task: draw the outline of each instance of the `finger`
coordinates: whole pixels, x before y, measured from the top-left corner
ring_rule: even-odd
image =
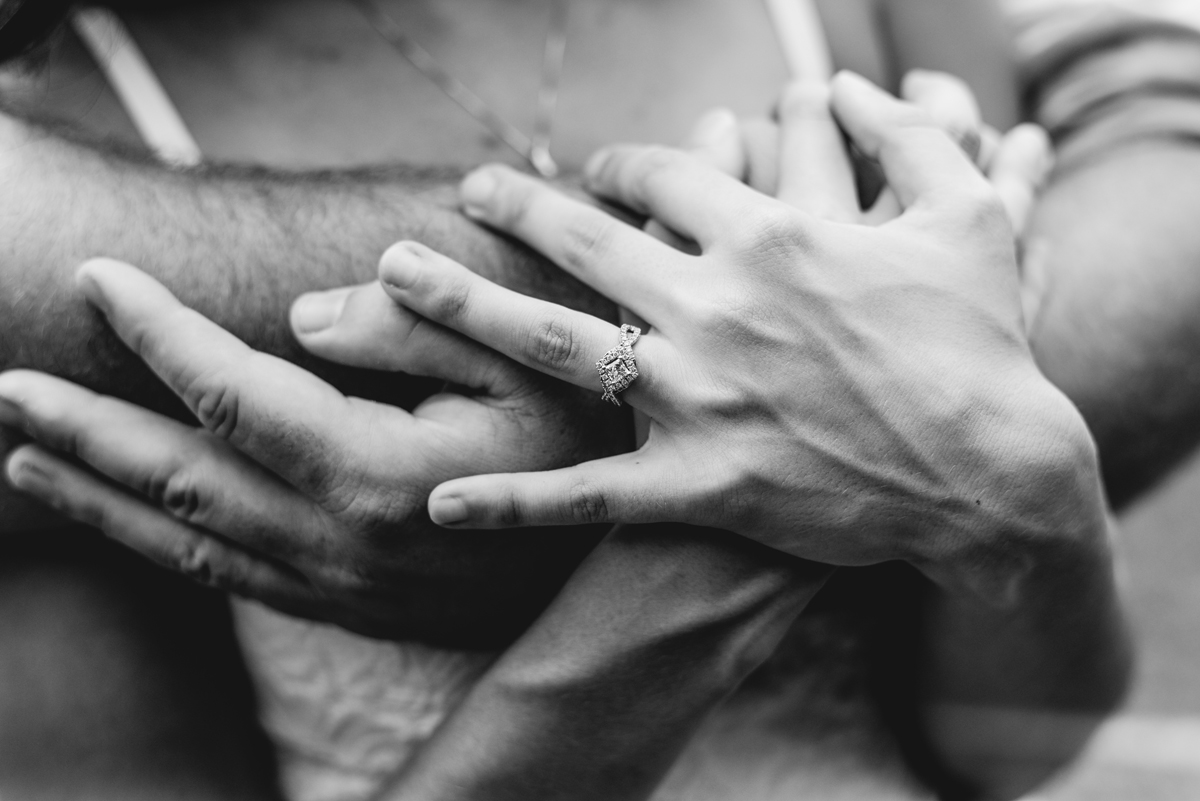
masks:
[[[270,355],[259,353],[199,314],[181,305],[165,287],[135,267],[101,258],[84,264],[77,273],[78,284],[88,299],[102,311],[120,338],[183,400],[202,425],[307,494],[320,497],[332,479],[332,466],[348,440],[367,437],[365,432],[350,429],[354,418],[348,414],[349,401],[332,387],[302,369]]]
[[[669,299],[679,277],[677,252],[598,208],[570,198],[536,179],[504,166],[489,166],[474,171],[462,183],[460,191],[464,212],[471,217],[519,239],[540,252],[560,267],[612,300],[645,316],[658,301]]]
[[[778,110],[780,129],[778,199],[818,217],[841,222],[855,221],[860,217],[853,173],[842,136],[829,108],[830,89],[824,82],[798,82],[790,85],[781,98]]]
[[[995,128],[986,124],[981,127],[981,137],[980,152],[976,159],[976,166],[985,174],[989,174],[995,157],[1002,140],[1002,134]]]
[[[703,115],[685,139],[682,148],[700,162],[741,181],[745,171],[745,155],[740,134],[738,119],[731,110],[724,108],[716,108]]]
[[[290,315],[292,330],[298,341],[309,352],[327,360],[354,367],[431,377],[482,390],[498,396],[506,396],[518,380],[514,365],[494,351],[431,321],[399,305],[388,295],[379,281],[363,285],[301,295],[293,304]]]
[[[602,149],[589,162],[585,171],[586,186],[592,193],[659,220],[669,228],[707,248],[739,227],[747,215],[747,210],[762,202],[763,198],[738,180],[706,165],[684,151],[657,146],[620,145]]]
[[[380,278],[387,293],[397,302],[430,319],[499,352],[535,370],[585,388],[600,387],[596,361],[620,342],[619,328],[598,318],[508,290],[474,273],[454,261],[417,243],[405,242],[388,249],[380,263]],[[637,380],[627,392],[631,405],[644,407],[645,400],[653,397],[654,382]],[[638,340],[636,356],[654,359],[666,344],[647,337]]]
[[[1042,127],[1032,124],[1025,124],[1016,127],[1003,137],[997,149],[989,175],[992,185],[998,193],[1008,215],[1014,231],[1018,237],[1023,233],[1037,198],[1053,166],[1053,152],[1049,137]]]
[[[743,122],[741,126],[743,147],[746,153],[747,164],[746,171],[746,183],[755,190],[769,197],[775,197],[778,191],[779,167],[779,139],[780,133],[778,124],[764,118],[754,118]]]
[[[992,150],[984,145],[989,144],[976,99],[966,83],[955,77],[945,73],[913,69],[906,75],[901,88],[901,97],[927,113],[936,125],[949,135],[982,171],[982,159],[991,157]],[[885,186],[873,205],[862,217],[867,225],[879,225],[898,217],[904,209],[891,187]]]
[[[98,528],[111,538],[137,551],[162,566],[205,584],[237,594],[262,600],[284,610],[299,611],[309,608],[315,601],[315,594],[306,580],[293,571],[212,537],[131,496],[37,446],[27,444],[13,452],[6,463],[6,476],[13,486],[32,495],[73,520]]]
[[[958,146],[938,127],[927,113],[913,105],[896,99],[862,77],[842,71],[833,79],[831,104],[836,117],[855,143],[866,156],[879,161],[888,184],[895,192],[901,206],[907,209],[918,203],[958,214],[974,211],[977,203],[995,196],[986,181]]]
[[[939,128],[946,132],[962,149],[973,162],[977,162],[981,150],[983,125],[981,112],[974,94],[966,82],[948,73],[924,70],[910,70],[902,80],[900,97],[924,110]]]
[[[904,211],[895,193],[890,187],[884,186],[870,209],[862,213],[862,223],[871,226],[879,226],[896,218]]]
[[[656,459],[647,459],[644,451],[606,458],[563,469],[536,473],[482,475],[452,480],[439,485],[430,495],[428,508],[431,520],[444,527],[482,529],[553,525],[579,525],[591,523],[632,523],[682,520],[687,511],[676,488],[667,486],[679,474],[678,466],[658,463]]]
[[[291,558],[320,555],[321,542],[318,526],[323,513],[282,481],[211,434],[125,402],[97,394],[59,378],[30,371],[18,370],[0,374],[0,423],[21,428],[41,444],[75,458],[145,498],[147,502],[184,523],[214,531],[249,548]]]
[[[701,162],[742,181],[745,170],[745,156],[737,118],[729,109],[719,108],[708,112],[702,116],[684,141],[682,148]],[[699,251],[695,243],[671,230],[658,220],[650,218],[643,227],[644,232],[682,252],[694,255]]]

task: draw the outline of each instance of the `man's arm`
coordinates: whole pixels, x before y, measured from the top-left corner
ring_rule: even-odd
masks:
[[[408,237],[450,250],[475,270],[527,292],[609,316],[610,305],[521,246],[491,234],[460,215],[451,185],[459,175],[402,168],[338,172],[280,173],[254,168],[221,167],[173,171],[133,155],[84,144],[8,115],[0,118],[0,165],[3,260],[0,264],[0,364],[41,367],[124,396],[146,392],[149,373],[133,362],[73,289],[72,277],[80,262],[98,254],[154,266],[155,275],[194,308],[256,347],[328,373],[330,365],[306,356],[288,331],[287,308],[303,290],[373,280],[380,255],[391,243]]]
[[[1033,116],[1053,134],[1058,150],[1058,169],[1037,207],[1030,226],[1026,260],[1030,338],[1041,369],[1078,405],[1098,442],[1109,500],[1119,510],[1155,483],[1192,451],[1200,437],[1200,377],[1195,368],[1200,342],[1200,229],[1196,227],[1200,196],[1200,31],[1142,15],[1086,6],[1029,18],[1018,38]]]
[[[911,633],[918,656],[907,690],[917,698],[917,722],[927,733],[932,765],[918,744],[904,742],[916,768],[951,798],[1016,798],[1036,787],[1076,755],[1099,723],[1122,701],[1131,674],[1132,651],[1112,573],[1112,555],[1107,547],[1069,541],[1041,549],[1023,580],[1014,582],[1012,604],[1002,606],[927,583],[918,591],[919,625]]]
[[[367,372],[339,367],[306,355],[289,333],[286,311],[301,291],[374,279],[379,255],[396,239],[416,239],[457,254],[461,262],[519,290],[611,317],[611,305],[524,248],[491,234],[459,215],[450,182],[458,176],[403,168],[290,175],[251,168],[167,169],[138,155],[84,142],[68,133],[0,114],[0,367],[31,367],[64,376],[95,389],[176,414],[183,413],[171,394],[121,345],[74,290],[72,275],[81,261],[106,254],[144,265],[186,302],[257,348],[301,363],[349,392],[410,405],[428,392],[427,383],[410,378],[382,380]],[[21,498],[0,492],[0,517],[11,530],[36,524],[41,512]]]
[[[1025,279],[1027,325],[1039,367],[1079,407],[1097,441],[1109,499],[1119,510],[1156,482],[1193,450],[1200,436],[1200,387],[1194,366],[1200,351],[1200,233],[1195,224],[1200,202],[1200,103],[1195,98],[1200,37],[1187,29],[1083,7],[1031,20],[1023,43],[1038,43],[1039,50],[1024,52],[1033,116],[1050,130],[1059,148],[1058,169],[1034,210],[1026,242]],[[1103,712],[1119,703],[1129,651],[1088,648],[1108,635],[1113,643],[1123,643],[1113,591],[1075,571],[1055,571],[1052,561],[1032,576],[1030,609],[1042,611],[1025,622],[928,594],[922,641],[927,723],[943,764],[978,782],[1004,785],[1000,772],[1007,763],[1009,780],[1028,785],[1068,756]],[[1059,687],[1032,679],[1026,669],[1039,664]],[[1048,646],[1042,653],[1019,645],[1021,633]],[[1099,612],[1088,626],[1072,609]],[[990,719],[993,738],[978,736]]]

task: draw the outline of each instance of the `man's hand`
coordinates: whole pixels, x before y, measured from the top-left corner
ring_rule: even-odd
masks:
[[[596,542],[599,532],[525,532],[515,540],[480,534],[474,542],[452,540],[431,527],[424,512],[425,495],[438,481],[487,470],[560,466],[628,447],[624,416],[600,409],[593,396],[543,379],[476,344],[397,307],[375,283],[307,298],[294,309],[293,320],[315,352],[374,369],[430,376],[470,388],[472,395],[439,393],[412,412],[347,396],[293,364],[256,351],[177,301],[162,285],[128,265],[100,259],[80,268],[78,285],[120,336],[186,404],[202,425],[195,428],[45,374],[16,370],[0,375],[0,419],[39,441],[15,451],[6,468],[11,482],[80,522],[96,526],[163,565],[291,613],[332,621],[368,635],[443,639],[446,617],[463,617],[462,627],[495,646],[512,638],[544,605],[578,559]],[[329,312],[346,310],[341,327]]]
[[[971,88],[961,79],[945,73],[915,69],[904,76],[899,97],[927,112],[931,120],[959,145],[991,183],[1007,213],[1015,236],[1022,236],[1036,197],[1049,175],[1054,159],[1047,133],[1037,125],[1022,124],[1003,134],[985,124]],[[836,129],[826,130],[822,114],[813,115],[807,103],[795,108],[796,87],[784,93],[772,119],[751,118],[741,122],[742,151],[740,157],[726,160],[739,168],[735,174],[762,193],[778,198],[780,189],[781,160],[807,159],[811,163],[841,149],[842,133]],[[859,214],[852,183],[842,182],[836,185],[785,187],[786,191],[815,205],[810,210],[831,214],[833,219],[843,219],[844,209],[854,209],[853,220],[878,225],[896,218],[903,211],[893,190],[882,182],[877,164],[859,155],[856,165],[859,183],[879,189],[867,210]],[[791,140],[781,147],[781,130],[784,119],[790,120]],[[834,194],[826,196],[823,190],[832,190]]]

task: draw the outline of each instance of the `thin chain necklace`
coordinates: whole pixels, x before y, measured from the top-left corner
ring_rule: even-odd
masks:
[[[551,12],[548,31],[544,42],[543,57],[535,120],[532,135],[527,135],[506,120],[446,69],[426,50],[418,44],[388,12],[379,0],[350,0],[382,38],[407,61],[447,96],[496,137],[522,156],[537,173],[548,179],[558,174],[558,167],[550,153],[552,130],[567,42],[568,0],[551,0]]]

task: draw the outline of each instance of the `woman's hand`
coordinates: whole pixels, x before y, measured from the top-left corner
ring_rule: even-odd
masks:
[[[306,297],[293,308],[293,322],[302,343],[317,354],[362,367],[436,377],[471,389],[471,395],[445,393],[429,398],[413,412],[346,396],[299,367],[251,349],[177,300],[152,278],[127,265],[100,259],[80,268],[79,286],[121,337],[186,403],[202,425],[195,428],[45,374],[14,370],[0,375],[0,422],[21,429],[39,444],[20,446],[6,464],[13,485],[174,570],[297,615],[331,621],[372,636],[421,639],[474,648],[503,646],[528,625],[602,533],[523,532],[510,540],[479,533],[469,542],[454,542],[430,524],[424,510],[427,493],[439,481],[484,470],[548,468],[614,452],[632,444],[626,417],[604,409],[577,389],[544,378],[396,306],[375,283]]]
[[[474,217],[521,239],[654,326],[634,347],[640,376],[621,397],[653,419],[648,443],[637,452],[538,474],[476,476],[443,483],[430,495],[430,515],[443,526],[490,527],[563,523],[676,521],[731,529],[797,556],[844,566],[904,558],[940,581],[965,583],[999,601],[1025,566],[1019,543],[1053,536],[1102,537],[1103,513],[1092,442],[1075,408],[1037,372],[1023,336],[1012,231],[995,190],[928,114],[846,73],[834,80],[830,104],[838,122],[865,155],[878,161],[904,212],[877,228],[859,224],[849,170],[843,162],[780,164],[780,200],[770,199],[674,150],[640,147],[609,147],[589,164],[590,191],[641,212],[701,246],[700,256],[686,255],[512,170],[485,167],[462,184],[464,209]],[[404,243],[389,250],[380,271],[387,293],[405,306],[552,376],[599,391],[595,360],[619,343],[618,329],[609,323],[501,289],[420,245]],[[803,211],[806,197],[837,200],[848,222],[834,222]]]

